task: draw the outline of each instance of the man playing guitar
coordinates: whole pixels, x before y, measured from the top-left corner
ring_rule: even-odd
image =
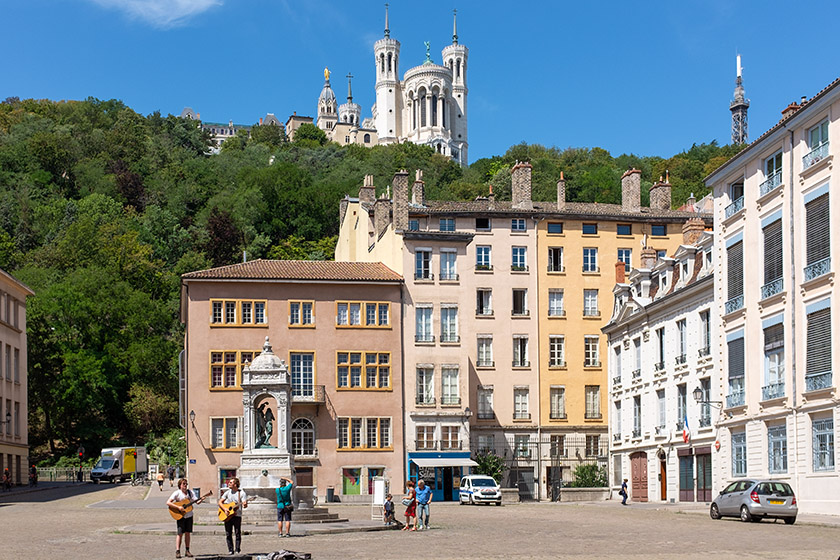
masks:
[[[193,513],[191,505],[187,507],[176,502],[183,502],[190,503],[196,498],[188,488],[188,481],[182,478],[178,482],[178,489],[172,494],[167,502],[167,506],[173,511],[177,511],[184,515],[176,521],[177,525],[176,544],[176,558],[181,558],[180,548],[181,549],[182,534],[186,550],[185,557],[194,557],[190,550],[190,545],[191,535],[193,528]],[[192,502],[195,504],[200,503],[204,498],[200,498]]]
[[[220,516],[224,521],[227,545],[229,553],[240,553],[241,533],[242,509],[247,508],[247,497],[244,491],[240,490],[240,483],[238,478],[231,478],[228,483],[228,489],[221,497],[218,502],[220,510]],[[232,504],[234,506],[232,514],[227,512]],[[232,534],[235,530],[235,548]]]

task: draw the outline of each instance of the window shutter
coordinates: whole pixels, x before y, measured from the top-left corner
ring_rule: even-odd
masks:
[[[832,368],[831,363],[832,354],[831,349],[831,308],[826,308],[807,315],[806,375],[816,375],[831,372]]]
[[[784,347],[784,328],[783,324],[777,324],[764,329],[765,352]]]
[[[743,246],[742,242],[738,242],[727,249],[728,263],[727,269],[728,279],[728,299],[732,299],[739,296],[743,295]]]
[[[783,277],[783,245],[782,224],[781,219],[770,224],[764,228],[764,283],[767,284]]]
[[[807,248],[806,252],[807,264],[809,265],[830,257],[830,227],[829,196],[827,193],[806,204],[806,212]]]
[[[729,377],[731,379],[744,377],[744,338],[739,338],[728,342],[728,355]]]

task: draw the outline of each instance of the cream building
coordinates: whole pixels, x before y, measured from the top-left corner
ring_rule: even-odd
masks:
[[[0,268],[0,475],[8,468],[13,484],[24,484],[27,479],[29,451],[28,442],[27,353],[26,318],[26,298],[35,294],[30,289]]]
[[[715,304],[722,360],[719,392],[724,393],[727,418],[719,422],[721,448],[720,481],[743,477],[769,477],[789,482],[795,490],[800,511],[834,513],[840,505],[840,479],[837,475],[838,376],[832,374],[840,358],[833,350],[833,333],[840,332],[840,314],[832,311],[840,293],[834,278],[838,260],[832,256],[840,250],[835,232],[840,230],[840,199],[832,189],[837,179],[833,167],[840,143],[840,80],[835,81],[811,99],[784,109],[781,121],[706,178],[707,185],[714,189],[715,203],[717,278]]]

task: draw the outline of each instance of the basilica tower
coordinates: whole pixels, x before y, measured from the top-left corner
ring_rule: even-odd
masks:
[[[442,52],[443,63],[452,73],[451,112],[447,119],[451,124],[451,139],[453,152],[451,156],[462,164],[466,164],[468,160],[467,113],[467,88],[466,79],[468,48],[459,44],[457,29],[457,10],[453,10],[453,34],[452,43],[444,48]]]
[[[732,133],[731,140],[733,144],[746,144],[748,141],[748,127],[747,114],[750,103],[745,97],[745,93],[742,80],[741,56],[737,54],[736,71],[736,84],[734,92],[734,98],[730,105],[730,110],[732,114]]]
[[[325,67],[324,72],[325,82],[319,97],[316,126],[328,133],[332,130],[338,120],[337,103],[336,97],[330,85],[330,71]]]
[[[387,144],[397,142],[400,129],[401,121],[399,117],[401,109],[401,97],[399,71],[400,42],[390,37],[388,13],[388,5],[386,4],[384,37],[376,42],[374,46],[376,73],[376,82],[375,86],[376,100],[373,110],[373,117],[380,143]]]

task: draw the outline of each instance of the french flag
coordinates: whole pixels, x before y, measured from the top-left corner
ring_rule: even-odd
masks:
[[[687,417],[687,413],[685,413],[683,425],[683,430],[682,435],[684,443],[688,443],[691,438],[691,434],[688,423]]]

